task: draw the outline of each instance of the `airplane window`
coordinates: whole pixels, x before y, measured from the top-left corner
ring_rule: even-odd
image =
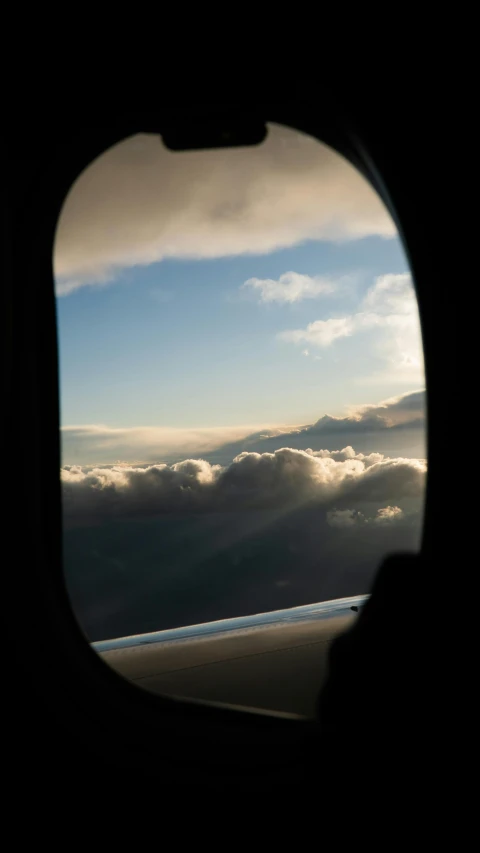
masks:
[[[420,548],[426,468],[424,367],[418,311],[411,274],[393,220],[376,193],[354,167],[330,147],[292,129],[270,123],[266,140],[257,146],[173,153],[154,135],[136,135],[115,145],[91,164],[71,187],[59,219],[54,253],[60,368],[64,571],[71,604],[84,635],[106,662],[139,686],[157,693],[311,715],[332,637],[357,618],[380,562],[389,553]]]

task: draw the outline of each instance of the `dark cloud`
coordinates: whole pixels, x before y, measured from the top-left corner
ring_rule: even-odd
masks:
[[[89,639],[98,640],[277,609],[368,592],[379,563],[387,553],[419,548],[426,466],[424,460],[386,457],[381,453],[361,454],[349,446],[337,451],[306,451],[284,448],[274,453],[242,453],[228,466],[215,466],[204,460],[186,460],[180,463],[139,468],[123,465],[88,469],[70,465],[62,469],[64,524],[64,562],[67,586],[77,618]]]
[[[371,452],[379,447],[383,452],[398,453],[403,445],[405,455],[425,456],[425,391],[421,390],[395,397],[378,404],[361,406],[347,417],[337,418],[325,415],[315,423],[272,435],[265,432],[257,432],[240,440],[228,443],[217,449],[206,454],[205,458],[211,461],[220,462],[231,459],[244,450],[262,453],[274,451],[283,447],[307,450],[318,449],[320,441],[329,447],[338,448],[350,443],[354,444],[364,452]]]
[[[227,512],[177,512],[150,517],[101,519],[101,523],[64,528],[64,562],[67,585],[75,612],[84,631],[92,641],[262,612],[368,592],[380,562],[388,553],[418,549],[422,522],[421,500],[416,510],[403,511],[390,520],[380,521],[381,515],[391,513],[397,504],[344,511],[358,520],[350,527],[331,521],[343,511],[310,504],[296,508],[243,510]],[[414,587],[415,578],[405,578],[406,585]]]
[[[67,586],[77,618],[89,639],[96,640],[255,613],[368,592],[379,564],[385,554],[419,548],[426,469],[424,459],[388,456],[377,449],[382,436],[425,432],[406,428],[423,404],[423,391],[376,406],[366,407],[344,419],[322,419],[317,424],[274,437],[259,433],[249,437],[263,452],[243,448],[229,464],[217,464],[211,459],[188,459],[175,463],[138,466],[125,463],[92,467],[66,465],[62,470],[64,529],[64,562]],[[358,443],[368,434],[377,445],[371,452],[359,452]],[[353,447],[345,441],[349,434],[344,422],[357,428]],[[305,450],[289,446],[298,436],[309,445]],[[271,441],[280,441],[284,446],[267,453]],[[377,427],[371,433],[361,431],[373,420]],[[231,461],[232,443],[224,452]],[[327,422],[334,432],[323,431]]]
[[[374,516],[367,516],[359,510],[346,509],[338,510],[331,510],[327,512],[327,523],[332,527],[340,529],[347,529],[367,524],[374,525],[386,525],[410,523],[416,524],[418,512],[406,513],[398,506],[386,506],[388,507],[379,508]]]

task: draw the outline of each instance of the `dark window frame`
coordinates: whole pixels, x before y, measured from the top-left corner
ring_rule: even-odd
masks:
[[[25,538],[29,546],[28,595],[20,648],[24,658],[34,654],[37,662],[29,671],[30,695],[46,720],[59,721],[79,749],[96,749],[105,759],[118,760],[119,748],[125,766],[154,769],[163,760],[185,769],[214,764],[238,772],[272,774],[302,766],[305,750],[318,736],[316,723],[162,698],[129,684],[108,668],[87,644],[71,611],[62,572],[58,373],[55,306],[52,259],[55,231],[62,204],[73,182],[94,158],[122,139],[140,132],[160,132],[166,123],[216,112],[213,108],[164,111],[161,118],[147,114],[65,126],[53,121],[42,136],[12,139],[11,179],[11,253],[7,261],[7,317],[14,317],[13,358],[10,354],[8,333],[6,358],[12,369],[11,426],[17,453],[29,445],[32,458],[25,471],[33,490]],[[394,159],[370,112],[363,115],[351,104],[343,110],[326,101],[321,108],[312,102],[283,106],[265,104],[257,111],[268,121],[291,126],[332,146],[364,174],[384,201],[398,227],[416,287],[425,357],[428,420],[427,437],[429,467],[421,558],[425,571],[416,590],[421,597],[429,581],[435,541],[434,509],[441,481],[438,433],[431,429],[441,412],[439,376],[438,318],[448,316],[445,289],[440,284],[433,294],[430,282],[434,264],[428,250],[433,245],[431,232],[421,224],[428,208],[429,172],[415,197],[398,159]],[[409,145],[405,161],[415,165],[415,151]]]

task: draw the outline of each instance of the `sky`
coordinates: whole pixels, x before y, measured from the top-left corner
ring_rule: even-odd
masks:
[[[418,312],[408,265],[391,217],[369,185],[338,153],[303,135],[271,124],[266,142],[259,147],[210,152],[169,153],[157,137],[144,135],[130,138],[104,154],[81,175],[68,196],[59,221],[54,260],[56,276],[64,463],[86,465],[123,461],[162,462],[205,453],[250,435],[312,424],[325,415],[359,417],[364,407],[423,389],[424,379]]]
[[[54,255],[60,366],[64,564],[67,586],[80,624],[91,641],[367,593],[384,554],[419,548],[426,474],[424,371],[418,311],[408,264],[391,217],[368,183],[339,155],[317,141],[289,129],[270,124],[266,142],[257,147],[173,154],[156,136],[139,135],[121,142],[90,164],[70,190],[59,219]]]

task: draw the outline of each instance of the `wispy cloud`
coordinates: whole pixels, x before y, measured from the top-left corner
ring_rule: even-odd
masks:
[[[314,321],[304,328],[283,331],[278,334],[280,340],[297,344],[307,343],[313,347],[322,348],[330,347],[336,340],[366,332],[370,334],[372,353],[385,362],[386,367],[383,372],[366,379],[392,378],[400,378],[404,381],[419,381],[423,375],[423,358],[418,308],[415,294],[410,275],[406,274],[389,274],[378,277],[362,301],[357,312],[346,316]]]
[[[308,324],[305,329],[287,330],[278,334],[279,339],[297,344],[300,343],[307,343],[316,347],[329,347],[336,339],[349,336],[354,332],[354,323],[352,317],[344,317],[342,318],[333,318],[326,320],[318,320]]]
[[[274,435],[280,431],[278,427],[272,428],[267,425],[244,425],[232,427],[197,428],[144,427],[117,428],[95,424],[62,427],[62,455],[66,463],[71,464],[79,463],[88,465],[110,463],[120,460],[137,462],[170,461],[191,453],[201,455],[205,454],[228,442],[237,441],[250,434]]]
[[[338,283],[331,279],[320,276],[313,277],[292,271],[282,274],[277,280],[252,278],[248,279],[242,286],[258,294],[260,302],[267,303],[292,303],[309,298],[316,298],[321,295],[333,293],[338,287]]]
[[[168,258],[213,258],[244,254],[266,253],[310,239],[343,241],[374,235],[389,237],[396,235],[394,223],[380,199],[364,178],[341,156],[316,140],[287,128],[270,124],[266,143],[254,148],[225,149],[221,151],[172,153],[165,149],[160,139],[153,135],[136,135],[116,145],[93,162],[75,182],[62,209],[55,243],[54,266],[58,295],[66,295],[85,285],[112,282],[122,269],[136,265],[146,265]]]

